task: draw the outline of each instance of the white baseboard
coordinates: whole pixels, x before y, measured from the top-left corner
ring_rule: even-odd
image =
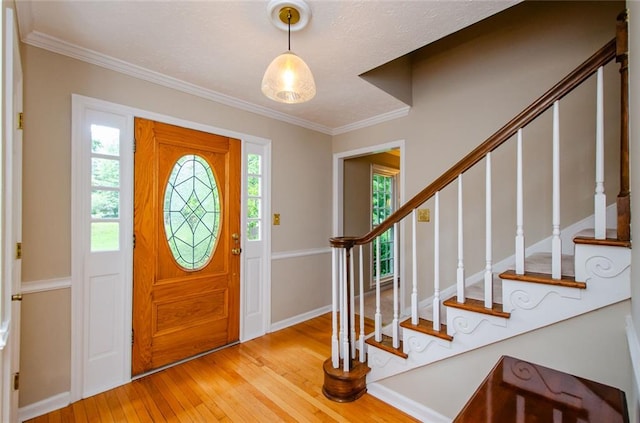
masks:
[[[274,332],[294,325],[311,319],[319,316],[326,313],[330,312],[332,308],[331,304],[323,307],[289,318],[280,321],[272,324],[270,328],[269,332]]]
[[[636,392],[640,393],[640,342],[631,316],[627,316],[626,323],[626,331],[628,343],[632,366],[633,381],[636,385]]]
[[[390,405],[426,423],[451,423],[452,419],[445,416],[429,408],[386,387],[378,383],[369,383],[367,386],[367,392],[373,396]]]
[[[70,404],[71,395],[70,392],[65,392],[53,396],[30,405],[23,407],[18,410],[18,418],[19,422],[23,422],[59,409],[65,407]]]

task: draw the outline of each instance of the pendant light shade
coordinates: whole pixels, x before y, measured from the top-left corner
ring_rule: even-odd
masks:
[[[315,81],[309,68],[303,60],[291,51],[287,51],[277,57],[271,62],[266,71],[262,80],[262,91],[264,95],[273,100],[285,103],[300,103],[305,102],[313,98],[316,93]]]
[[[291,104],[306,102],[315,96],[316,90],[314,78],[307,64],[298,56],[291,51],[291,37],[292,25],[295,25],[295,31],[303,28],[309,20],[310,10],[303,0],[271,0],[268,6],[268,11],[274,23],[277,27],[288,30],[288,50],[274,59],[267,68],[263,77],[261,87],[263,94],[274,101]]]

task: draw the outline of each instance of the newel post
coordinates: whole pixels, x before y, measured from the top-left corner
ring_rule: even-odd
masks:
[[[628,19],[627,10],[625,10],[618,15],[616,31],[616,60],[620,65],[621,87],[621,116],[620,139],[620,192],[617,198],[617,234],[618,240],[625,241],[630,241],[630,222],[631,218],[630,203],[629,170],[629,107],[628,58]]]
[[[352,249],[356,244],[356,239],[347,237],[330,238],[331,245],[334,251],[333,277],[332,288],[333,294],[332,317],[332,355],[323,364],[324,377],[323,392],[326,397],[332,400],[340,402],[348,402],[356,400],[366,392],[366,375],[370,370],[366,364],[355,359],[352,349],[355,342],[355,334],[351,332],[352,323],[351,298],[353,294],[351,288],[353,284],[352,261]]]

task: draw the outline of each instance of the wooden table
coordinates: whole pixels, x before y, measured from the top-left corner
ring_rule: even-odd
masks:
[[[584,423],[588,422],[625,423],[629,422],[625,393],[618,389],[531,363],[507,356],[503,356],[482,383],[453,422],[460,423],[503,423],[507,422],[520,423],[548,422],[553,423]]]

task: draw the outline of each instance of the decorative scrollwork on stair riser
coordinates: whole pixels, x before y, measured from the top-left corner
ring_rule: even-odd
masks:
[[[513,306],[519,308],[529,310],[534,308],[540,303],[534,303],[528,293],[522,290],[516,290],[511,293],[510,297],[510,301]]]
[[[411,336],[405,340],[408,344],[410,350],[415,352],[420,353],[424,352],[427,348],[435,342],[435,340],[427,340],[426,343],[423,338],[415,336]]]
[[[616,263],[608,257],[600,256],[593,256],[586,260],[585,265],[586,274],[602,278],[606,278],[608,279],[616,277],[626,270],[629,266],[628,264],[620,266],[616,269]]]
[[[373,365],[380,368],[385,367],[391,360],[393,358],[385,354],[373,354],[369,351],[369,360],[373,359]]]
[[[555,295],[561,298],[566,298],[578,300],[582,297],[582,291],[574,288],[570,288],[558,291],[554,290],[550,291],[545,291],[533,292],[522,290],[515,290],[509,295],[509,299],[513,307],[525,310],[532,310],[536,308],[550,296]]]
[[[470,322],[468,318],[460,316],[454,318],[452,323],[456,333],[470,334],[476,329],[484,319],[480,319],[475,322]]]
[[[547,292],[543,295],[538,298],[532,298],[529,292],[522,290],[517,290],[512,292],[510,296],[510,300],[513,306],[525,310],[531,310],[539,306],[543,301],[547,297],[556,292]]]

